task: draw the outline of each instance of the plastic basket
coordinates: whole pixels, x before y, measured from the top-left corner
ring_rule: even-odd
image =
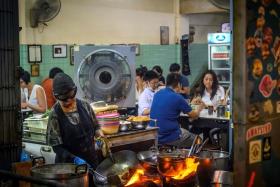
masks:
[[[48,117],[44,118],[36,119],[38,118],[31,117],[30,118],[26,118],[25,121],[27,127],[35,128],[40,129],[47,129],[48,119]]]

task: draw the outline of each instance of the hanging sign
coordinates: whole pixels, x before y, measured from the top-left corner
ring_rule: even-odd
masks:
[[[263,138],[263,143],[262,156],[263,160],[270,160],[271,158],[271,137],[267,137]]]
[[[228,60],[229,58],[229,52],[214,52],[216,53],[212,53],[212,60]]]
[[[249,164],[257,163],[262,161],[262,141],[260,140],[256,140],[254,141],[250,141],[249,146]]]
[[[214,43],[212,44],[223,43],[230,43],[231,36],[230,33],[208,33],[208,43]]]
[[[253,138],[254,137],[267,134],[271,132],[272,128],[272,126],[270,122],[266,123],[266,124],[253,127],[249,128],[246,133],[246,139],[247,141]]]

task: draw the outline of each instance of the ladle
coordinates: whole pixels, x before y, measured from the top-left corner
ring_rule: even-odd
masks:
[[[197,141],[199,136],[197,135],[196,135],[191,146],[190,150],[188,154],[188,157],[190,157],[195,148],[196,144]]]
[[[209,140],[209,138],[206,138],[202,144],[200,146],[195,152],[195,154],[197,154],[201,151],[203,147]]]

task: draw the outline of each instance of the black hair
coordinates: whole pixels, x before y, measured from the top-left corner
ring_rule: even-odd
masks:
[[[143,79],[145,81],[152,81],[150,80],[155,79],[158,78],[156,79],[160,78],[158,76],[154,71],[150,70],[146,72]]]
[[[180,75],[176,73],[169,73],[167,76],[166,82],[166,86],[169,87],[176,88],[178,85],[180,81]]]
[[[151,69],[154,70],[158,73],[160,74],[158,75],[162,75],[163,71],[161,67],[158,65],[155,66]]]
[[[170,65],[169,70],[171,72],[175,72],[180,71],[180,65],[178,63],[174,63]]]
[[[62,95],[72,90],[76,89],[75,83],[74,82],[72,78],[68,75],[64,73],[59,73],[54,77],[53,82],[53,94],[56,95]]]
[[[57,67],[52,68],[49,72],[49,78],[53,79],[57,73],[63,73],[63,70]]]
[[[219,84],[216,73],[212,70],[208,70],[204,72],[200,81],[199,92],[200,95],[203,96],[205,88],[205,86],[203,82],[204,78],[207,74],[211,74],[213,78],[212,91],[210,98],[210,99],[214,99],[213,98],[215,95],[218,89],[219,85]]]
[[[142,78],[143,78],[143,77],[145,73],[145,71],[140,67],[136,69],[136,76],[138,76]]]
[[[30,73],[26,71],[24,71],[20,73],[20,78],[27,84],[31,82],[30,77]]]
[[[19,76],[21,77],[24,73],[25,70],[21,67],[19,67]]]

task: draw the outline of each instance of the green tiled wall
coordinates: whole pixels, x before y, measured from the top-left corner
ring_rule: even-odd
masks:
[[[146,66],[149,69],[156,65],[160,65],[161,66],[163,70],[163,74],[166,76],[169,72],[169,68],[170,64],[175,63],[180,63],[180,45],[141,45],[140,48],[140,55],[136,57],[136,67],[140,67],[138,66],[142,65]]]
[[[208,44],[191,44],[189,48],[189,58],[191,71],[191,75],[189,76],[188,77],[189,80],[191,85],[200,78],[200,77],[204,71],[208,69]]]
[[[165,77],[169,71],[169,65],[175,62],[180,64],[180,45],[140,45],[140,55],[136,57],[136,67],[143,65],[147,66],[148,69],[150,69],[155,65],[160,65],[163,69]],[[52,45],[42,45],[42,63],[40,63],[40,77],[32,77],[32,82],[40,84],[43,79],[47,77],[50,69],[54,67],[60,67],[66,73],[73,77],[74,75],[74,66],[70,66],[69,51],[69,47],[68,45],[67,58],[53,58],[52,53]],[[207,65],[207,44],[191,44],[190,47],[190,51],[189,55],[190,59],[191,74],[192,75],[188,76],[191,84],[203,70],[203,66]],[[20,45],[20,63],[22,67],[26,70],[30,72],[30,65],[28,62],[27,45]]]
[[[62,69],[63,69],[63,71],[71,76],[73,76],[74,66],[70,65],[69,52],[69,47],[68,45],[67,54],[67,58],[53,58],[52,53],[52,45],[42,45],[42,61],[40,64],[40,76],[38,77],[31,77],[32,82],[40,84],[44,78],[48,77],[49,73],[49,70],[54,67],[58,67]],[[30,64],[28,63],[27,46],[28,45],[20,45],[20,61],[21,67],[30,72]]]

